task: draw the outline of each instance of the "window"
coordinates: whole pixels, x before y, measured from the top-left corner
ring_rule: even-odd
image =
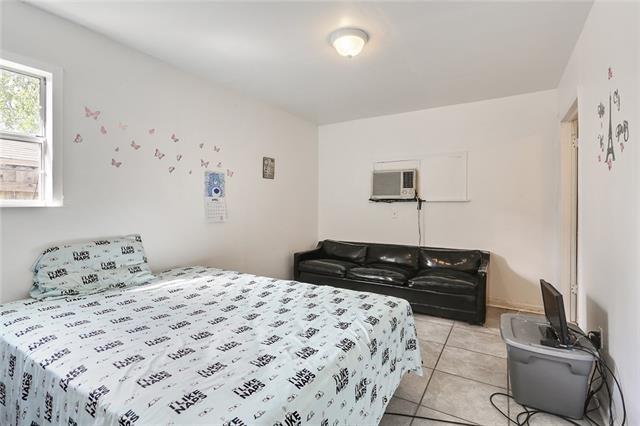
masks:
[[[0,59],[0,206],[45,206],[54,204],[53,183],[53,83],[53,73],[3,59]]]

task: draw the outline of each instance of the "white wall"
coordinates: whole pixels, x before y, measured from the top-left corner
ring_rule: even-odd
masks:
[[[0,209],[1,254],[0,303],[26,296],[31,284],[30,268],[39,251],[53,242],[130,233],[142,233],[151,266],[155,270],[181,265],[201,264],[235,269],[277,277],[289,277],[292,252],[314,246],[317,236],[317,126],[282,111],[214,86],[204,80],[194,77],[62,19],[17,2],[3,2],[0,40],[5,50],[62,67],[64,71],[64,206],[59,208]],[[200,166],[201,157],[211,161],[210,169],[219,161],[236,173],[227,180],[229,219],[226,224],[207,224],[203,212],[203,170]],[[261,179],[262,155],[276,157],[276,180]],[[102,110],[99,122],[84,117],[84,105]],[[153,159],[155,147],[167,154],[163,160]],[[132,138],[143,147],[138,152],[129,147]],[[77,132],[85,139],[80,145],[72,143]],[[120,168],[111,167],[111,158],[123,162]],[[169,138],[174,131],[181,140],[177,143],[171,142]],[[107,136],[98,131],[102,123],[107,129]],[[148,134],[148,128],[157,128],[155,137]],[[118,127],[119,122],[129,125],[125,132]],[[167,170],[172,164],[178,167],[171,175]],[[218,154],[213,149],[213,144],[223,147]],[[179,163],[175,159],[179,153],[184,157]]]
[[[564,113],[577,97],[579,112],[579,264],[578,279],[579,283],[578,320],[585,330],[604,328],[606,349],[609,358],[616,367],[624,388],[631,424],[640,423],[640,370],[638,363],[640,348],[640,263],[639,256],[640,230],[639,219],[640,187],[638,135],[640,131],[639,87],[640,64],[639,39],[640,5],[636,3],[597,2],[593,7],[558,88],[559,112]],[[597,159],[601,154],[597,134],[604,134],[606,144],[608,125],[608,95],[617,88],[621,93],[621,110],[613,113],[614,130],[617,123],[624,119],[630,122],[630,138],[622,153],[614,135],[616,159],[611,170]],[[601,129],[596,107],[601,101],[607,106],[607,113]],[[608,78],[608,67],[613,69],[613,79]]]
[[[416,205],[412,203],[381,204],[369,202],[372,164],[376,161],[420,158],[430,154],[459,151],[469,151],[468,180],[470,203],[427,203],[424,212],[425,245],[435,246],[484,249],[492,252],[488,298],[490,303],[537,309],[541,304],[538,280],[542,277],[557,282],[556,240],[557,218],[557,167],[555,157],[558,141],[558,124],[555,90],[505,98],[321,126],[319,132],[320,167],[319,172],[319,237],[349,240],[414,244],[418,242]],[[397,210],[398,218],[392,219],[393,210]]]

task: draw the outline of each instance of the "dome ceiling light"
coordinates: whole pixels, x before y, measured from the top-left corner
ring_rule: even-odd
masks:
[[[350,58],[359,54],[362,50],[369,38],[368,34],[363,30],[355,28],[343,28],[335,31],[330,35],[330,41],[332,45],[341,56],[349,57]]]

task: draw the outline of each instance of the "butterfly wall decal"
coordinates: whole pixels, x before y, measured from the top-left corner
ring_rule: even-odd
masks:
[[[141,148],[141,145],[137,144],[136,144],[134,140],[132,140],[130,146],[135,150],[137,150]]]
[[[191,175],[192,174],[192,170],[189,170],[188,174]]]
[[[148,132],[150,135],[154,135],[155,133],[155,128],[152,128],[148,130]]]
[[[156,158],[161,159],[166,155],[162,153],[159,151],[160,150],[156,148],[155,150],[154,157],[158,157]]]
[[[203,149],[204,145],[204,143],[200,143],[199,146],[200,149]]]
[[[103,126],[100,127],[100,132],[104,135],[108,134],[107,133],[107,129]]]
[[[85,111],[85,117],[88,118],[92,118],[95,120],[99,119],[98,118],[101,113],[100,111],[93,111],[86,106],[84,107]]]
[[[82,143],[83,141],[83,139],[81,135],[80,134],[76,134],[76,135],[73,141],[75,143]]]
[[[235,172],[228,169],[227,170],[227,176],[232,177],[233,177],[234,173]]]
[[[125,130],[129,127],[128,126],[127,124],[124,124],[121,122],[120,121],[118,125],[120,129],[124,131]]]
[[[175,169],[175,167],[174,166],[170,166],[168,169],[169,173],[172,173]]]
[[[117,146],[114,150],[115,152],[119,152],[120,148],[118,147]]]
[[[181,154],[177,154],[176,158],[176,162],[177,160],[178,162],[182,159],[182,155]]]
[[[206,167],[204,168],[208,167],[208,166],[210,162],[208,161],[205,162],[205,161],[201,159],[201,167]]]
[[[218,168],[221,168],[222,166],[222,162],[218,162],[217,165]]]
[[[214,146],[214,151],[216,152],[220,152],[221,148],[215,145]]]
[[[177,138],[174,132],[171,136],[171,140],[175,143],[179,141],[179,138]]]
[[[117,167],[115,168],[119,168],[122,164],[122,162],[119,162],[112,158],[111,165]]]

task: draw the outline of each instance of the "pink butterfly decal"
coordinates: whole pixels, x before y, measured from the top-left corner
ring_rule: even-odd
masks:
[[[169,173],[172,173],[175,169],[175,167],[174,166],[170,166],[168,169]]]
[[[103,126],[100,127],[100,132],[104,135],[108,134],[107,133],[107,131],[105,127]]]
[[[154,135],[155,133],[155,128],[152,128],[148,130],[148,132],[150,135]]]
[[[201,167],[206,167],[204,168],[208,167],[209,163],[209,161],[206,161],[205,163],[205,161],[201,159]]]
[[[156,148],[155,150],[154,157],[158,157],[156,158],[161,159],[166,155],[162,153],[159,151],[160,150]]]
[[[622,153],[624,150],[624,143],[620,143],[620,149]]]
[[[228,169],[227,170],[227,176],[232,177],[233,177],[234,173],[235,172]]]
[[[73,141],[75,143],[82,143],[83,141],[83,139],[81,135],[80,134],[76,134],[76,135]]]
[[[116,147],[114,151],[117,152],[119,152],[119,147]]]
[[[137,150],[141,148],[141,145],[138,144],[137,145],[133,139],[130,146],[135,150]]]
[[[610,81],[613,77],[613,71],[611,67],[609,67],[608,70],[608,78]]]
[[[176,161],[180,161],[182,159],[182,155],[180,154],[179,153],[176,157]]]
[[[88,118],[92,118],[95,120],[97,120],[101,112],[99,111],[93,111],[89,109],[89,108],[85,106],[84,108],[85,110],[85,117]]]
[[[171,135],[171,139],[174,143],[179,141],[179,138],[176,137],[175,133]]]
[[[128,126],[127,124],[124,124],[121,122],[120,121],[118,125],[121,130],[125,130],[129,127]]]
[[[217,146],[214,145],[214,151],[216,152],[220,152],[221,148]]]
[[[187,173],[191,175],[192,174],[192,170],[188,170],[190,171]]]
[[[222,166],[222,162],[218,162],[217,165],[218,168],[221,168]]]
[[[201,149],[204,147],[204,143],[200,143],[199,146],[200,150]]]
[[[608,169],[611,170],[612,168],[612,161],[610,158],[607,162],[608,166]]]
[[[114,159],[112,157],[111,165],[117,167],[115,168],[119,168],[122,164],[122,162],[118,162]]]

